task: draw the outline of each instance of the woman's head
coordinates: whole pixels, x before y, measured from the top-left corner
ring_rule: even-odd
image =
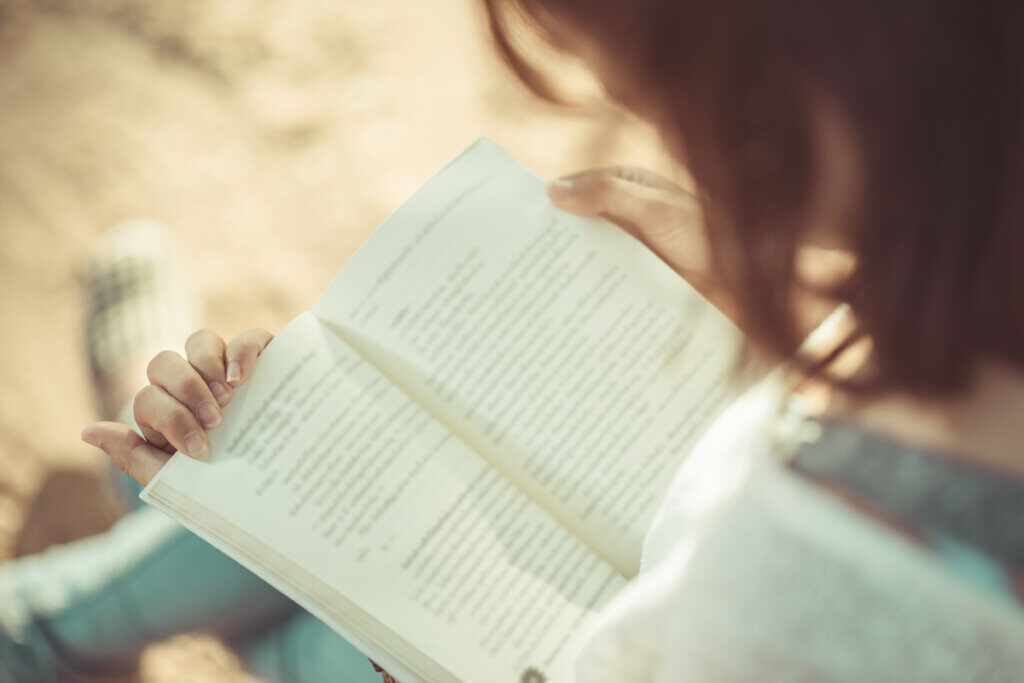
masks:
[[[553,94],[544,77],[514,46],[515,19],[524,16],[551,42],[586,59],[615,98],[656,124],[672,152],[689,168],[706,202],[709,233],[717,264],[757,342],[780,354],[791,353],[798,341],[791,304],[799,284],[795,262],[797,248],[809,242],[834,241],[853,253],[857,265],[829,295],[852,304],[862,332],[873,341],[877,388],[928,392],[963,388],[974,360],[995,356],[1024,366],[1024,6],[1014,0],[943,2],[933,0],[813,2],[809,1],[743,2],[736,0],[485,0],[499,48],[516,71],[542,95]]]

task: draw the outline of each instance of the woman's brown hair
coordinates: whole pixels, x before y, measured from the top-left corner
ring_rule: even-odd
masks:
[[[825,91],[849,119],[863,163],[863,190],[856,220],[844,236],[857,262],[852,274],[827,295],[852,306],[860,333],[872,341],[874,372],[868,389],[933,393],[963,389],[978,358],[1000,359],[1024,368],[1024,3],[1014,0],[766,1],[714,0],[484,0],[497,47],[509,66],[538,93],[550,99],[555,95],[543,73],[520,48],[515,31],[526,24],[557,46],[566,21],[621,60],[637,88],[662,111],[666,136],[681,141],[680,149],[705,201],[709,237],[718,269],[756,343],[778,355],[791,355],[799,343],[792,294],[798,287],[795,263],[816,171],[809,91]]]

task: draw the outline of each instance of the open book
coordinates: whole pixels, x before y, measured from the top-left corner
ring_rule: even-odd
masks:
[[[401,680],[537,682],[571,680],[575,647],[593,617],[638,571],[644,535],[675,472],[696,439],[739,391],[730,378],[741,335],[731,323],[639,242],[608,222],[569,216],[549,203],[543,181],[523,169],[490,142],[480,139],[397,210],[354,255],[313,307],[283,329],[263,353],[251,381],[237,391],[221,427],[212,431],[208,463],[175,454],[141,496],[277,587]]]

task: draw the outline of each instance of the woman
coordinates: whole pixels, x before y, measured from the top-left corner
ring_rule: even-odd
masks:
[[[542,96],[556,98],[555,89],[520,52],[514,37],[523,19],[553,44],[584,59],[616,100],[652,122],[697,183],[697,198],[646,172],[617,169],[589,171],[552,183],[549,195],[564,210],[606,216],[634,234],[738,321],[757,349],[781,359],[792,358],[821,310],[848,304],[846,328],[825,347],[795,356],[788,377],[820,400],[801,404],[791,397],[793,382],[766,381],[720,419],[685,464],[648,535],[642,574],[606,611],[578,658],[578,678],[587,681],[768,680],[1018,680],[1024,668],[1024,303],[1024,12],[1015,2],[812,2],[485,0],[497,46],[515,71]],[[203,425],[217,423],[220,404],[250,375],[270,334],[254,332],[231,344],[204,331],[190,338],[187,360],[164,355],[151,366],[152,387],[138,394],[134,411],[145,439],[120,424],[100,423],[82,433],[140,482],[152,477],[174,448],[201,456],[207,444]]]

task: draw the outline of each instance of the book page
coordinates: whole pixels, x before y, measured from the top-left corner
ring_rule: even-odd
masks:
[[[741,336],[735,327],[642,244],[606,221],[581,219],[557,210],[547,198],[543,182],[519,166],[491,143],[479,140],[390,217],[357,252],[313,308],[314,313],[628,577],[636,573],[646,530],[682,458],[706,427],[740,391],[730,378]]]
[[[551,681],[570,680],[575,636],[599,608],[624,585],[626,580],[356,353],[306,313],[284,329],[264,351],[252,379],[237,391],[220,428],[211,431],[211,457],[202,463],[177,454],[143,493],[146,500],[175,514],[181,521],[278,586],[360,647],[413,678],[433,680],[519,680],[523,671],[534,668]]]

